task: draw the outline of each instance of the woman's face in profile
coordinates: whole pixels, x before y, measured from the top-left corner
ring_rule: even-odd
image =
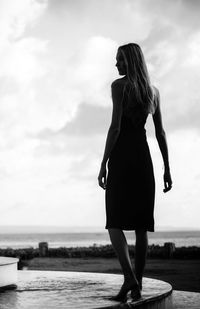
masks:
[[[125,63],[124,58],[120,50],[118,50],[116,57],[116,62],[117,60],[116,64],[117,70],[118,68],[119,75],[126,75],[126,67]]]

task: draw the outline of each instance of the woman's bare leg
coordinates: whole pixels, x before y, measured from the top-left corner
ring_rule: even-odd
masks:
[[[148,238],[147,231],[142,229],[137,229],[139,230],[135,230],[136,237],[135,252],[135,274],[138,281],[142,288],[142,279],[144,271],[145,264],[146,262],[146,258],[148,247]]]
[[[131,262],[129,254],[128,246],[125,235],[124,234],[122,230],[118,229],[108,229],[110,237],[111,242],[114,249],[118,257],[124,276],[124,279],[127,280],[131,279],[136,281],[135,275],[133,271]]]

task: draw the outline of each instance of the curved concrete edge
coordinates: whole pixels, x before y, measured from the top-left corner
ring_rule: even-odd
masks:
[[[121,303],[114,305],[98,308],[99,309],[128,309],[132,308],[149,309],[172,309],[173,307],[172,288],[170,291],[165,293],[162,295],[155,296],[151,298],[146,299],[142,298],[139,300],[135,302],[132,302],[131,299],[124,303]]]
[[[170,295],[165,298],[159,300],[155,300],[151,302],[145,302],[147,303],[139,302],[133,302],[121,303],[116,305],[98,308],[99,309],[129,309],[133,308],[148,309],[172,309],[173,307],[173,303],[172,296]]]
[[[17,285],[15,284],[11,284],[9,285],[8,285],[0,287],[0,293],[3,292],[7,291],[8,290],[12,290],[17,289]]]
[[[63,309],[118,309],[138,308],[149,309],[171,309],[171,297],[172,289],[171,285],[165,282],[148,278],[144,278],[142,296],[142,298],[136,302],[133,302],[128,294],[127,302],[121,303],[111,300],[110,297],[117,294],[123,282],[123,275],[98,273],[57,271],[39,271],[27,270],[23,271],[19,270],[18,275],[17,289],[14,291],[8,291],[7,293],[3,293],[0,299],[0,307],[6,303],[8,309],[27,308],[27,304],[29,304],[30,308],[41,309],[41,304],[45,304],[46,308]]]
[[[0,256],[0,267],[7,265],[14,264],[18,263],[19,261],[19,259],[17,258]]]
[[[126,303],[118,303],[113,301],[113,304],[110,306],[105,306],[100,308],[114,308],[151,308],[148,306],[153,305],[155,309],[155,304],[162,303],[162,307],[157,308],[172,308],[171,304],[171,299],[172,287],[169,283],[156,279],[144,278],[143,281],[143,285],[142,298],[136,302],[131,302],[130,298]],[[120,286],[120,281],[123,281],[123,276],[118,274],[99,273],[87,272],[75,272],[71,271],[67,272],[57,271],[56,273],[58,276],[67,273],[68,277],[72,276],[71,277],[79,279],[82,277],[86,277],[90,280],[95,280],[99,277],[104,278],[108,284],[110,283],[112,284],[112,288],[116,292],[111,292],[112,294],[119,291],[118,290]],[[41,276],[45,273],[47,277],[52,275],[54,273],[51,271],[34,271],[34,275]],[[31,275],[30,271],[25,271],[26,273]],[[170,304],[163,306],[164,302]],[[168,302],[167,298],[170,299]]]
[[[0,292],[5,290],[10,289],[16,288],[17,282],[17,264],[19,260],[18,258],[4,257],[0,257]]]

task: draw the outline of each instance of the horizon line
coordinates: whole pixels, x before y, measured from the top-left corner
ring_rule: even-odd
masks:
[[[37,230],[39,229],[43,231],[47,230],[51,230],[53,232],[60,232],[58,231],[69,232],[79,233],[82,232],[102,232],[107,230],[102,226],[73,226],[67,226],[61,225],[63,226],[55,225],[1,225],[0,228],[0,232],[8,232],[12,232],[15,230],[27,232],[35,232],[36,228]],[[155,228],[155,232],[160,232],[164,231],[168,232],[172,231],[176,232],[181,231],[200,231],[200,227],[189,227],[181,226],[183,227],[165,226],[158,226],[156,227]],[[41,232],[39,231],[38,231],[39,234]],[[129,231],[124,231],[127,232]]]

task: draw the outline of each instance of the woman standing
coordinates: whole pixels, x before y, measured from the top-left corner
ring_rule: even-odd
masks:
[[[120,75],[125,76],[116,80],[111,84],[112,92],[113,108],[111,125],[108,132],[104,154],[98,178],[99,184],[105,190],[106,214],[106,224],[113,247],[118,257],[124,276],[124,282],[118,294],[111,299],[123,301],[126,297],[129,290],[134,301],[141,297],[142,281],[146,258],[148,244],[147,231],[154,232],[154,208],[155,186],[153,167],[150,153],[146,137],[145,125],[148,114],[152,114],[155,127],[155,132],[164,163],[164,192],[169,191],[172,186],[168,156],[168,151],[165,132],[163,128],[160,106],[159,90],[151,85],[144,57],[140,46],[134,43],[129,43],[118,48],[116,59],[117,61],[116,66]],[[130,259],[127,242],[123,230],[135,230],[136,237],[135,252],[135,272],[133,271]],[[105,167],[108,160],[108,175]]]

